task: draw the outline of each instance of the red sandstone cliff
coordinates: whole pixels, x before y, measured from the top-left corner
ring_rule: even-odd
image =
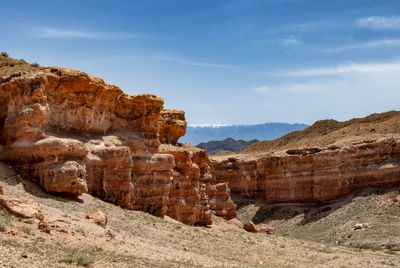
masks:
[[[400,137],[397,133],[370,140],[361,140],[320,148],[292,149],[278,153],[270,153],[244,154],[212,157],[212,171],[218,182],[227,182],[233,193],[240,193],[243,197],[263,198],[269,203],[305,203],[312,204],[325,203],[358,189],[369,187],[387,188],[400,186]]]
[[[21,71],[0,72],[0,160],[13,166],[24,176],[39,184],[47,191],[74,194],[89,193],[102,199],[130,209],[141,210],[160,216],[168,215],[190,225],[210,225],[212,212],[229,219],[236,216],[236,207],[229,198],[229,188],[224,184],[217,184],[211,173],[207,154],[203,151],[178,144],[177,140],[186,133],[186,123],[183,112],[172,110],[163,110],[163,99],[153,95],[131,96],[123,93],[118,87],[106,84],[102,80],[77,71],[58,68],[26,68]]]

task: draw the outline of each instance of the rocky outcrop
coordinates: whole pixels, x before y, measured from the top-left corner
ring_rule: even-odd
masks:
[[[229,219],[236,217],[236,207],[230,198],[230,190],[226,183],[215,185],[215,179],[212,175],[208,157],[206,151],[197,148],[188,144],[179,146],[165,145],[160,145],[160,152],[173,155],[175,162],[175,166],[173,172],[173,180],[171,186],[170,194],[167,205],[167,215],[183,222],[189,220],[188,224],[198,224],[202,222],[210,224],[212,215],[211,210],[217,215]],[[209,213],[200,213],[203,211],[209,211]]]
[[[0,199],[0,207],[4,208],[5,209],[10,213],[16,216],[24,218],[33,218],[42,219],[43,217],[39,204],[34,201],[29,200],[25,200],[10,196],[1,196]]]
[[[128,209],[145,211],[161,217],[168,215],[188,224],[206,225],[211,223],[211,215],[214,208],[216,214],[227,218],[235,216],[235,207],[229,197],[229,187],[214,186],[215,180],[211,175],[207,153],[200,150],[195,152],[192,148],[181,146],[177,141],[186,131],[184,112],[172,110],[163,110],[163,99],[153,95],[131,96],[123,93],[118,87],[106,84],[102,80],[80,72],[58,68],[35,68],[23,72],[1,75],[0,83],[0,160],[12,166],[22,175],[37,183],[46,191],[73,194],[89,193],[102,199],[119,205]],[[222,212],[221,207],[226,207],[230,213]],[[224,190],[224,194],[216,193]]]
[[[312,204],[325,203],[358,189],[369,187],[387,188],[400,186],[400,138],[394,134],[393,137],[377,140],[372,140],[346,145],[342,147],[333,146],[323,149],[316,148],[297,150],[291,150],[281,154],[265,156],[260,156],[239,155],[223,159],[215,159],[212,163],[213,173],[218,182],[227,182],[232,192],[241,194],[246,197],[263,198],[269,203],[308,203]]]
[[[161,111],[161,119],[162,123],[160,128],[160,142],[167,144],[172,144],[176,145],[179,138],[185,135],[186,133],[187,122],[185,120],[185,115],[183,111],[179,111],[170,109],[166,109]]]

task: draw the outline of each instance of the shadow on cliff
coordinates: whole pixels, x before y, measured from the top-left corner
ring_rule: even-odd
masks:
[[[238,217],[244,220],[252,220],[255,224],[268,223],[273,221],[288,220],[298,217],[297,221],[299,225],[303,225],[323,219],[340,208],[353,202],[354,199],[361,196],[366,197],[372,195],[382,195],[397,189],[399,188],[382,189],[378,188],[365,188],[356,191],[343,197],[337,199],[327,204],[315,205],[304,205],[298,204],[294,205],[278,204],[271,205],[266,203],[266,201],[262,199],[247,199],[237,195],[232,195],[232,199],[235,203],[237,205]]]

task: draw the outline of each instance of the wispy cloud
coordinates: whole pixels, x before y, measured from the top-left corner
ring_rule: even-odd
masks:
[[[290,36],[282,40],[282,44],[285,45],[296,45],[300,44],[300,41],[296,38],[292,36]]]
[[[375,40],[362,43],[359,43],[342,46],[334,48],[332,48],[324,49],[325,52],[332,53],[342,52],[351,50],[364,49],[378,48],[385,47],[396,47],[400,46],[400,39],[385,39],[381,40]]]
[[[393,61],[395,62],[372,63],[351,63],[349,64],[326,68],[316,68],[304,69],[293,71],[278,72],[275,76],[282,77],[313,77],[322,76],[343,75],[352,73],[367,74],[371,73],[394,72],[392,71],[400,72],[400,61]]]
[[[31,36],[38,38],[42,38],[65,39],[128,39],[138,37],[139,35],[132,34],[126,33],[104,32],[94,32],[75,30],[70,29],[48,28],[44,27],[42,28],[36,28],[31,31]]]
[[[271,92],[276,93],[315,93],[322,92],[327,90],[327,85],[326,85],[322,83],[314,82],[312,83],[290,83],[268,87],[262,87],[256,88],[252,91],[262,94]]]
[[[265,93],[269,91],[270,91],[270,87],[266,86],[258,86],[260,87],[253,88],[253,90],[254,92]]]
[[[157,60],[173,62],[175,63],[188,65],[204,67],[218,68],[225,69],[238,69],[239,67],[234,65],[222,64],[211,63],[205,62],[192,61],[184,59],[174,57],[162,56],[153,56],[152,58]]]
[[[378,29],[382,30],[386,29],[387,30],[392,29],[390,30],[396,29],[400,29],[400,16],[380,17],[382,16],[370,16],[372,17],[361,18],[356,21],[356,24],[362,27],[364,27],[372,29]]]

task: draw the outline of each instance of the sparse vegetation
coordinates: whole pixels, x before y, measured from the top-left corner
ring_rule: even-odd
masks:
[[[80,233],[83,235],[85,235],[86,234],[84,229],[81,227],[80,227],[76,229],[75,232]]]
[[[5,224],[1,223],[0,224],[0,232],[5,232],[7,229]]]
[[[37,63],[33,63],[32,62],[31,67],[39,67],[39,64]]]
[[[46,241],[43,237],[39,236],[37,237],[35,237],[34,240],[35,242],[39,242],[42,243]]]
[[[29,235],[30,233],[31,235],[31,229],[29,227],[25,226],[24,227],[23,225],[22,230],[24,233]]]
[[[89,267],[95,262],[92,259],[84,255],[82,255],[78,257],[77,260],[78,265],[80,265],[85,267]]]
[[[5,57],[9,57],[8,53],[4,52],[1,52],[0,55]]]

